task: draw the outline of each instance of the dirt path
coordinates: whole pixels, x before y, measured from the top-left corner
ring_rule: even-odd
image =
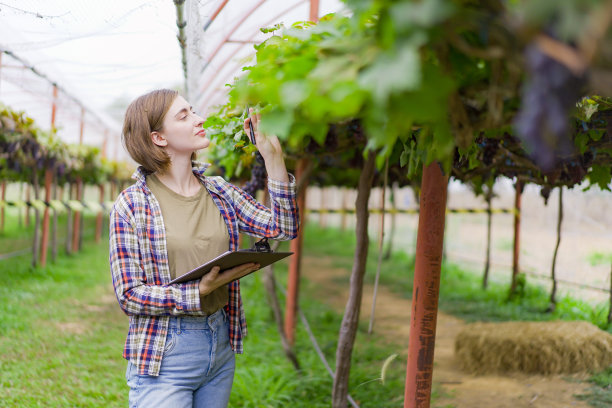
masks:
[[[462,320],[440,312],[438,316],[435,355],[434,382],[440,384],[446,396],[437,401],[436,407],[472,408],[560,408],[573,407],[588,408],[587,403],[574,399],[573,395],[584,391],[587,387],[584,383],[564,381],[560,376],[545,377],[541,376],[511,375],[505,376],[473,376],[460,370],[454,360],[454,341],[456,334],[466,325]],[[319,300],[326,302],[342,313],[348,297],[349,277],[350,271],[332,266],[331,260],[327,258],[305,256],[302,263],[303,267],[302,276],[318,286],[317,292]],[[411,301],[403,298],[384,287],[379,287],[376,309],[375,331],[407,348],[409,332],[409,320]],[[373,285],[365,284],[360,317],[362,321],[369,321],[373,289]],[[338,282],[340,277],[346,277],[346,285]]]

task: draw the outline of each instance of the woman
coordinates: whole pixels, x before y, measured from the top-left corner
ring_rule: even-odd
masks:
[[[126,375],[129,391],[130,407],[227,407],[235,368],[235,353],[242,353],[242,340],[247,331],[237,279],[259,268],[256,264],[246,264],[220,273],[218,266],[201,279],[179,284],[168,284],[171,280],[226,251],[237,249],[239,232],[282,240],[295,239],[298,227],[295,180],[286,170],[281,147],[277,137],[265,135],[258,131],[259,116],[251,115],[243,124],[247,133],[251,120],[255,131],[256,145],[264,159],[268,175],[271,209],[264,207],[243,191],[219,177],[204,177],[207,166],[194,161],[196,151],[208,147],[210,142],[203,128],[203,118],[197,115],[186,100],[172,90],[157,90],[137,98],[126,110],[122,137],[129,154],[140,166],[134,175],[136,183],[122,192],[114,204],[110,218],[110,260],[112,279],[118,301],[130,322],[123,355],[128,361]]]

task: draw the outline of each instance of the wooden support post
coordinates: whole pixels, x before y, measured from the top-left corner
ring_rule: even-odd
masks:
[[[307,185],[303,185],[302,189],[298,193],[297,203],[299,212],[300,226],[297,237],[290,242],[290,251],[295,253],[290,258],[286,303],[286,307],[284,325],[285,335],[290,345],[293,346],[295,342],[295,326],[298,302],[300,272],[302,243],[305,223],[305,206]],[[308,159],[301,159],[297,162],[296,171],[296,176],[297,182],[307,183],[307,180],[302,181],[308,163]]]
[[[510,292],[510,296],[514,296],[517,284],[517,278],[520,271],[519,265],[520,243],[520,223],[521,203],[521,199],[523,187],[521,180],[517,179],[515,187],[515,194],[514,234],[513,253],[512,274],[512,278]]]
[[[45,206],[43,218],[42,229],[41,245],[40,258],[40,263],[41,267],[45,267],[47,259],[47,253],[49,237],[49,219],[50,221],[49,213],[50,209],[49,206]],[[48,203],[51,201],[51,191],[53,179],[53,171],[48,167],[45,172],[45,202]]]
[[[444,235],[448,177],[444,175],[438,163],[435,162],[423,167],[422,183],[415,264],[415,268],[411,315],[404,408],[428,408],[430,404],[437,316],[442,253]]]
[[[74,219],[72,229],[72,252],[76,252],[80,250],[79,244],[80,242],[80,235],[81,211],[74,211]],[[82,201],[82,196],[83,184],[81,179],[77,177],[76,186],[76,200]]]

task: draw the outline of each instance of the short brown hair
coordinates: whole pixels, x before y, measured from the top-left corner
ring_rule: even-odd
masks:
[[[169,169],[171,163],[170,158],[163,147],[155,145],[151,138],[151,132],[162,131],[164,118],[172,104],[178,95],[178,91],[167,89],[160,89],[148,93],[139,97],[128,106],[125,116],[122,133],[122,140],[130,156],[148,172],[163,172]]]

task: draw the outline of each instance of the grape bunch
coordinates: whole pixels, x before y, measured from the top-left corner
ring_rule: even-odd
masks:
[[[251,170],[251,178],[246,184],[243,189],[247,193],[254,197],[257,191],[265,188],[266,184],[267,177],[267,173],[265,167],[265,163],[263,158],[259,152],[255,152],[255,163]]]
[[[542,169],[547,170],[555,166],[556,156],[572,152],[569,115],[580,97],[586,81],[585,75],[577,76],[567,67],[543,52],[539,47],[532,45],[526,49],[526,63],[530,77],[523,91],[522,97],[521,108],[516,118],[515,127],[518,134],[525,144],[533,159]]]

